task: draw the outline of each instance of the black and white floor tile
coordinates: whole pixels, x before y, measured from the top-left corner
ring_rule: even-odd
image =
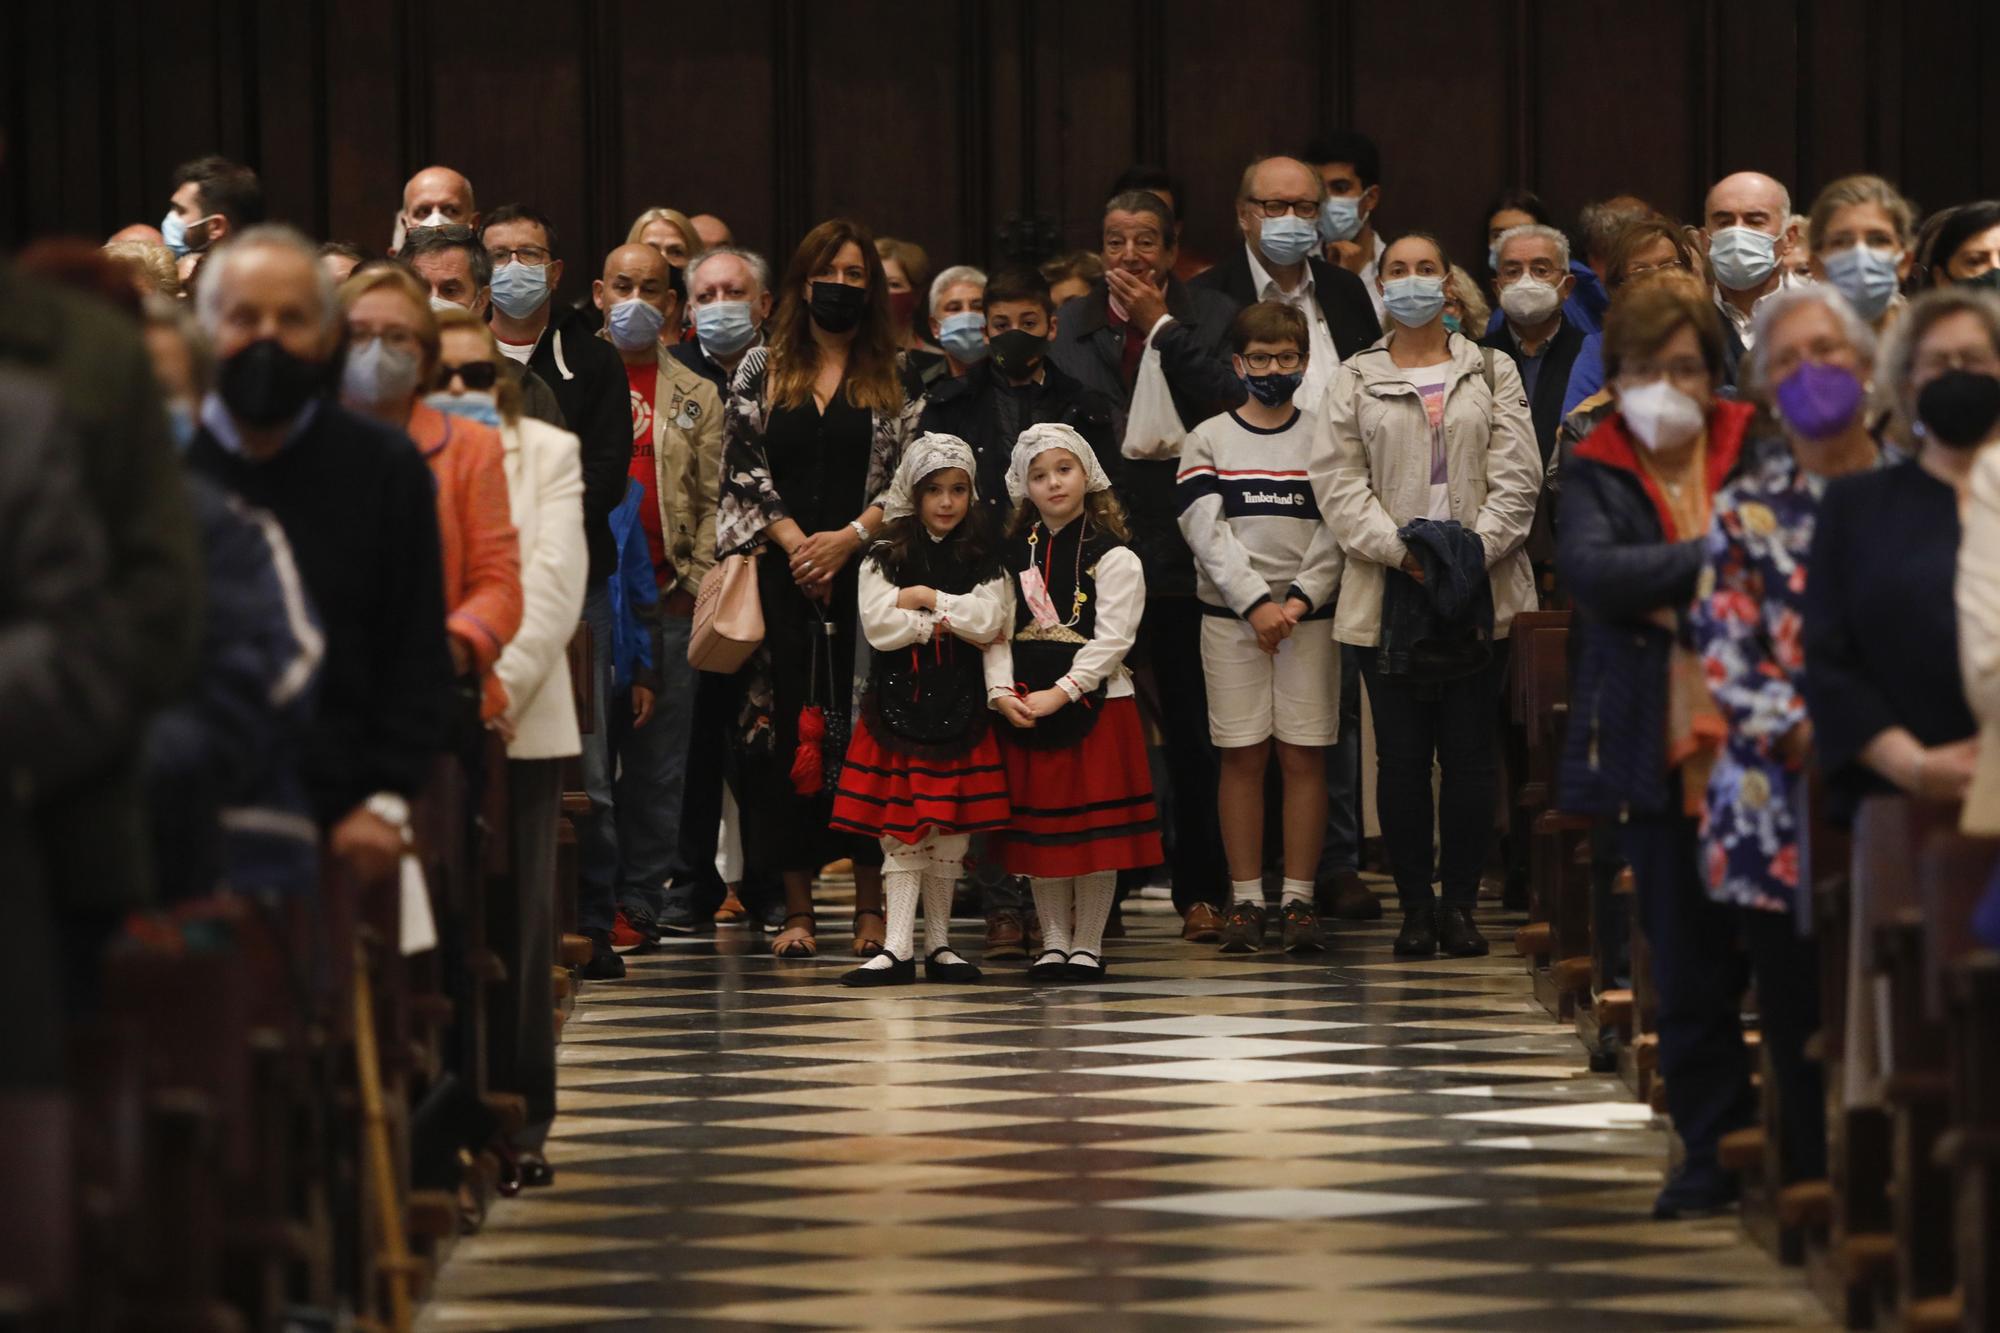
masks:
[[[1275,951],[1230,959],[1180,941],[1172,911],[1151,902],[1128,905],[1129,938],[1111,943],[1107,982],[1086,988],[1030,988],[1018,962],[995,964],[978,986],[847,991],[844,906],[822,912],[822,957],[806,964],[773,961],[755,931],[681,941],[629,962],[626,981],[589,986],[563,1036],[560,1116],[549,1149],[558,1183],[496,1206],[483,1233],[459,1243],[422,1316],[423,1330],[819,1329],[1084,1330],[1306,1329],[1647,1330],[1827,1327],[1801,1282],[1750,1244],[1732,1218],[1660,1225],[1645,1219],[1665,1151],[1661,1133],[1615,1078],[1587,1073],[1581,1047],[1534,1003],[1518,958],[1400,962],[1388,954],[1394,924],[1339,925],[1332,954],[1303,960]],[[1496,941],[1512,926],[1485,912]]]

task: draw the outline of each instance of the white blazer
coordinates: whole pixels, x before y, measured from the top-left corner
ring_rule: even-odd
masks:
[[[506,716],[516,730],[507,752],[511,759],[552,759],[578,755],[582,752],[566,652],[580,618],[587,580],[588,558],[583,523],[580,447],[577,435],[525,416],[500,430],[513,524],[518,532],[524,611],[520,627],[494,668],[510,699]]]

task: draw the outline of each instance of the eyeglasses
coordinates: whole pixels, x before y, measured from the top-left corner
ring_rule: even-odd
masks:
[[[468,390],[481,391],[492,389],[497,382],[499,368],[493,361],[477,361],[458,365],[441,364],[439,368],[439,384],[448,386],[455,378],[462,382]]]
[[[515,247],[489,247],[488,253],[494,267],[499,268],[516,261],[532,266],[544,266],[552,260],[551,251],[541,246],[520,246]]]
[[[1319,202],[1310,200],[1262,199],[1250,198],[1246,202],[1257,207],[1265,218],[1274,219],[1284,216],[1288,213],[1303,219],[1315,218],[1319,210]]]
[[[1926,378],[1943,374],[1952,370],[1960,370],[1987,376],[2000,376],[2000,357],[1990,350],[1967,348],[1919,354],[1914,360],[1912,366],[1913,377]]]
[[[395,350],[402,352],[412,352],[419,348],[420,342],[416,334],[408,329],[394,326],[382,329],[350,328],[350,343],[357,348],[379,339]]]
[[[1515,262],[1503,262],[1498,275],[1502,279],[1508,281],[1516,280],[1525,273],[1541,281],[1552,283],[1557,281],[1562,272],[1554,263],[1546,261],[1538,261],[1525,266]]]
[[[1709,376],[1709,369],[1706,362],[1698,358],[1679,358],[1666,362],[1636,360],[1623,367],[1617,378],[1622,387],[1637,388],[1663,378],[1680,381],[1706,380]]]
[[[404,250],[436,240],[454,243],[463,243],[473,240],[475,235],[471,227],[457,222],[434,226],[422,226],[409,228],[405,233]]]
[[[1275,365],[1280,371],[1289,372],[1299,369],[1306,359],[1300,352],[1292,351],[1278,354],[1260,353],[1242,354],[1242,359],[1250,370],[1257,373],[1267,372]]]
[[[1679,258],[1657,264],[1628,264],[1622,272],[1621,283],[1630,282],[1652,273],[1676,270],[1687,271],[1688,265]]]

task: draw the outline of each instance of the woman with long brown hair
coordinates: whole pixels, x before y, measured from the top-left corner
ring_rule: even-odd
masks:
[[[828,829],[829,805],[844,754],[862,642],[857,631],[858,558],[884,520],[881,502],[923,405],[907,397],[899,377],[886,280],[873,236],[862,223],[836,218],[814,228],[801,242],[784,276],[770,342],[744,357],[727,402],[727,440],[717,519],[717,554],[756,551],[766,634],[764,646],[743,672],[738,728],[744,847],[753,867],[783,873],[789,917],[772,950],[780,957],[811,957],[816,950],[811,899],[813,872],[827,861],[851,856],[856,866],[855,952],[867,957],[882,947],[881,848],[875,841]],[[802,709],[821,709],[824,738],[799,734]]]

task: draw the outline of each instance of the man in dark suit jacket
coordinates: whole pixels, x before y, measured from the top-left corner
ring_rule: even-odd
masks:
[[[1295,305],[1306,315],[1313,346],[1309,384],[1322,384],[1333,375],[1335,357],[1341,361],[1374,343],[1382,332],[1368,293],[1358,275],[1319,258],[1316,221],[1324,187],[1317,172],[1296,158],[1270,157],[1255,162],[1244,172],[1237,199],[1238,222],[1246,244],[1188,283],[1192,289],[1219,292],[1238,309],[1267,298]],[[1317,410],[1317,397],[1302,392],[1300,405]]]
[[[1113,434],[1121,440],[1140,362],[1147,344],[1157,347],[1168,390],[1185,428],[1240,404],[1248,394],[1232,370],[1224,339],[1236,307],[1215,291],[1196,290],[1171,276],[1178,250],[1174,217],[1167,205],[1148,191],[1131,191],[1115,196],[1106,204],[1103,227],[1105,281],[1061,307],[1050,361],[1068,376],[1111,400],[1119,411]],[[1132,661],[1150,667],[1151,687],[1140,692],[1162,732],[1173,812],[1169,857],[1175,905],[1186,915],[1198,904],[1209,910],[1189,922],[1189,938],[1215,940],[1229,887],[1216,807],[1218,764],[1207,730],[1206,688],[1200,665],[1200,613],[1191,554],[1180,534],[1174,487],[1178,459],[1138,460],[1120,458],[1112,476],[1132,522],[1133,546],[1147,567],[1147,603]]]

